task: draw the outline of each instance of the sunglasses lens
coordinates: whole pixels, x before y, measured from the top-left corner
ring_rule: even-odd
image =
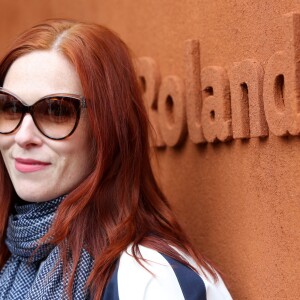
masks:
[[[29,112],[32,116],[36,126],[44,135],[52,139],[63,139],[72,134],[76,128],[80,115],[81,101],[75,97],[62,95],[56,96],[46,97],[38,101],[30,107],[23,105],[16,97],[5,91],[0,91],[0,133],[4,134],[11,133],[18,128],[25,113]]]
[[[0,133],[9,133],[15,130],[15,129],[19,124],[21,120],[22,116],[22,106],[23,106],[16,98],[11,95],[4,93],[0,92]]]
[[[60,139],[64,138],[73,132],[77,124],[78,117],[77,116],[79,112],[80,106],[80,100],[68,97],[54,97],[50,98],[47,98],[35,103],[33,113],[36,124],[41,131],[47,136],[54,139]]]

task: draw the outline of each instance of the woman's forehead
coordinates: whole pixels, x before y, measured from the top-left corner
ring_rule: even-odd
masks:
[[[75,68],[63,54],[54,50],[37,50],[20,57],[12,64],[7,73],[4,82],[3,87],[11,91],[24,100],[29,105],[33,103],[40,98],[46,95],[56,93],[67,93],[81,95],[83,94],[80,80]]]

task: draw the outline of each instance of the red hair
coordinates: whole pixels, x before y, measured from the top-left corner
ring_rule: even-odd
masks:
[[[64,266],[68,265],[67,249],[71,249],[72,260],[71,279],[68,289],[70,294],[77,264],[83,247],[91,254],[95,261],[94,267],[87,284],[95,298],[100,299],[106,284],[114,269],[119,256],[132,243],[135,259],[139,253],[138,245],[143,244],[168,255],[188,265],[171,246],[175,246],[194,258],[199,265],[204,267],[215,277],[214,271],[199,254],[195,252],[176,220],[165,197],[157,185],[150,166],[148,135],[148,121],[143,104],[141,93],[128,48],[118,36],[103,26],[63,20],[49,20],[26,31],[18,38],[0,64],[0,83],[2,87],[8,69],[17,58],[32,51],[54,49],[61,52],[73,63],[80,78],[87,103],[91,133],[94,144],[92,157],[86,158],[94,161],[95,168],[89,176],[73,191],[65,199],[59,207],[53,225],[44,240],[51,237],[53,243],[60,246]],[[10,256],[4,242],[8,216],[11,212],[14,191],[2,159],[0,159],[0,235],[0,268]]]

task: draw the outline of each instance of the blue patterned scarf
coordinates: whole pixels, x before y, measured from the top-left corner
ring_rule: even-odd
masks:
[[[51,225],[58,206],[65,197],[61,197],[47,202],[35,203],[29,203],[24,205],[16,204],[14,214],[10,216],[8,224],[7,233],[6,244],[11,254],[10,258],[0,272],[0,300],[31,300],[44,299],[51,300],[66,299],[65,285],[65,279],[63,279],[63,268],[59,253],[59,248],[49,244],[44,244],[36,251],[37,245],[37,241],[47,233]],[[86,281],[93,267],[93,258],[83,249],[75,277],[72,294],[74,300],[90,299],[89,294],[85,288]]]

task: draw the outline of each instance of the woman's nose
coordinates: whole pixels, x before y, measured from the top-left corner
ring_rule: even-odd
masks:
[[[41,134],[35,125],[31,115],[30,114],[26,114],[23,119],[22,122],[17,130],[15,134],[15,141],[19,146],[23,148],[27,148],[35,146],[40,146],[42,143],[42,139]]]

